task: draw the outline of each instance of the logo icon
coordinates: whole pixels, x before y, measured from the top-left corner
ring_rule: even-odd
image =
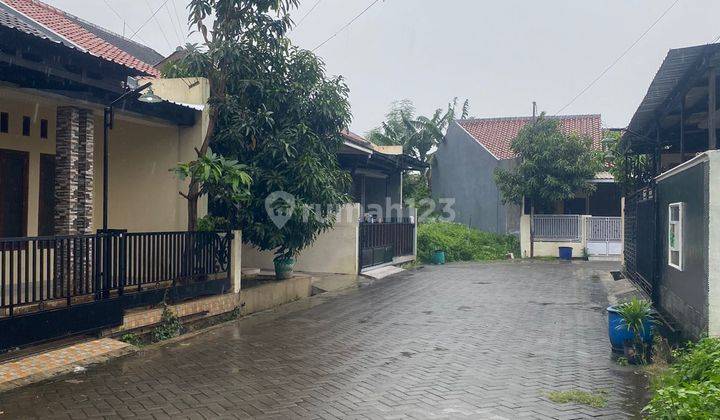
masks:
[[[265,209],[273,223],[281,230],[291,218],[295,207],[295,200],[293,195],[283,191],[276,191],[267,196],[265,200]]]

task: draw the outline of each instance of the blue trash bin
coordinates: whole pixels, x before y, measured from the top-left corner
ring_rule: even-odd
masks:
[[[570,247],[559,247],[559,258],[562,260],[566,260],[568,261],[572,259],[572,248]]]

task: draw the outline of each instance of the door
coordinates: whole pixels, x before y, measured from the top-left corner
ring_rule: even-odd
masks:
[[[28,152],[5,150],[0,150],[0,237],[21,237],[27,235],[27,202],[28,180]]]

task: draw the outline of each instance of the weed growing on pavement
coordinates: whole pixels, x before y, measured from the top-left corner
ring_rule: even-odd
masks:
[[[182,331],[182,325],[177,316],[166,306],[164,306],[160,324],[153,330],[152,335],[153,341],[161,341],[176,337],[180,335]]]
[[[629,365],[629,361],[628,361],[627,357],[622,356],[617,358],[616,363],[620,366],[625,367]]]
[[[572,390],[570,391],[558,391],[550,392],[546,395],[551,401],[559,404],[576,403],[586,405],[595,408],[604,408],[607,404],[607,391],[601,390],[593,393],[577,390]]]

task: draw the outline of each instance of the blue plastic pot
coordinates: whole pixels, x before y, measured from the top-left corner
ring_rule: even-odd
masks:
[[[608,317],[608,333],[612,349],[614,352],[623,353],[625,343],[634,339],[633,333],[626,328],[622,320],[622,318],[614,306],[607,307]],[[646,344],[650,344],[652,341],[652,322],[650,319],[646,319],[644,323],[644,329],[643,340]]]
[[[274,266],[277,280],[283,280],[291,278],[293,274],[293,269],[295,262],[294,258],[276,257],[274,260]]]
[[[559,247],[559,258],[562,260],[568,260],[566,261],[572,260],[572,257],[573,251],[572,247]]]

